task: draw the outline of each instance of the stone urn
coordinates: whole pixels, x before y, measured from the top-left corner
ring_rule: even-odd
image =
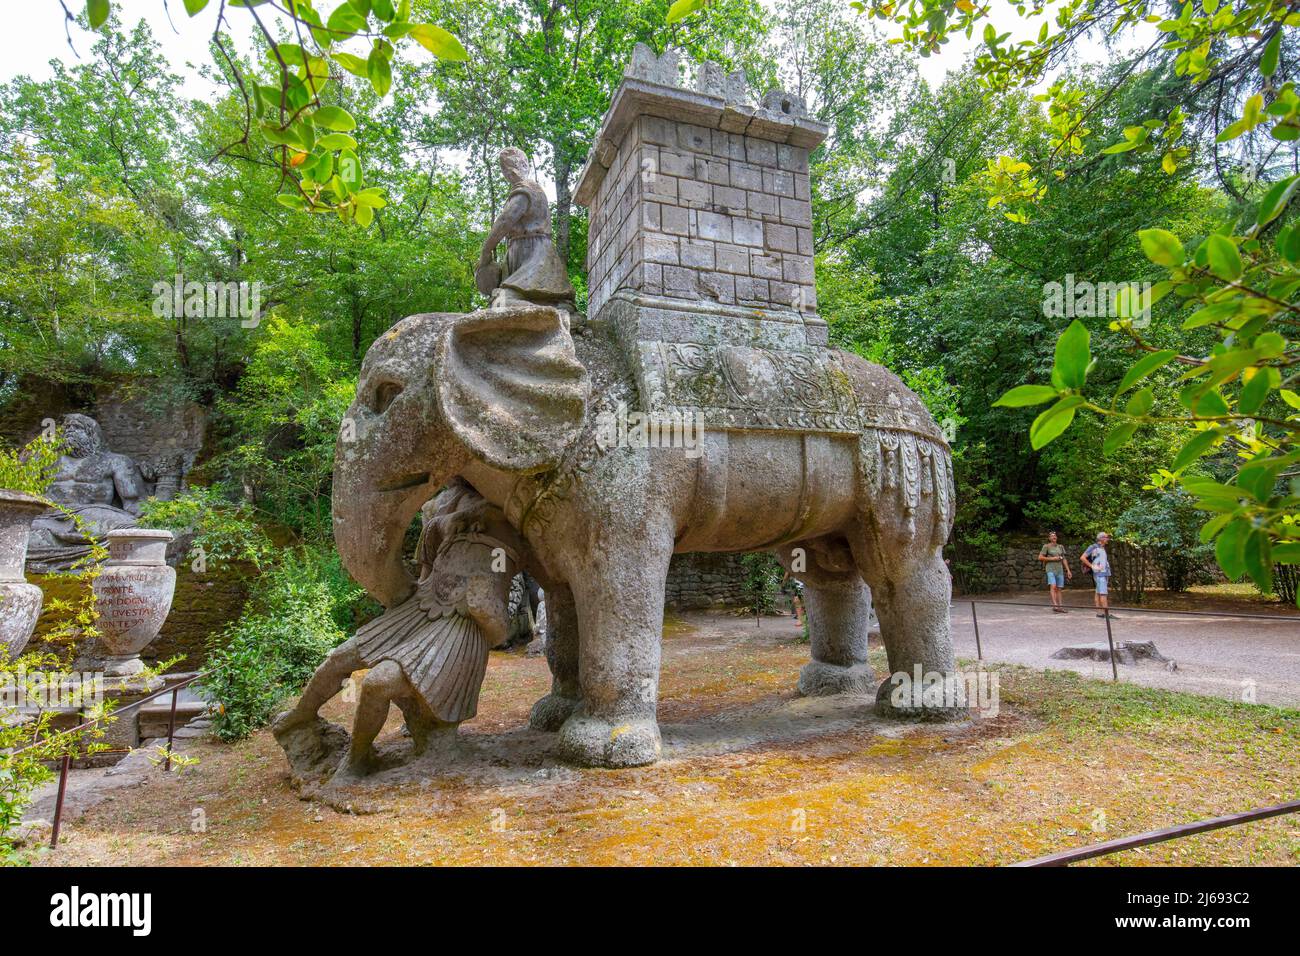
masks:
[[[48,509],[48,505],[34,496],[16,491],[0,489],[0,647],[7,648],[10,657],[17,657],[26,645],[34,629],[42,605],[43,595],[40,588],[25,581],[24,571],[30,527],[34,518]]]
[[[166,550],[173,537],[170,531],[142,528],[127,528],[110,531],[106,536],[110,555],[93,584],[99,615],[100,642],[106,656],[105,676],[132,677],[145,669],[139,655],[157,636],[170,610],[174,593],[176,573],[166,562]]]

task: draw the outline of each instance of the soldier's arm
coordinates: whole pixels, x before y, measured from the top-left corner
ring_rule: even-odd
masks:
[[[516,195],[509,198],[495,221],[484,243],[479,262],[480,267],[489,263],[497,246],[508,237],[509,232],[520,222],[527,209],[527,197]]]

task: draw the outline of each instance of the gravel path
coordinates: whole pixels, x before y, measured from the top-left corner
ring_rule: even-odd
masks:
[[[1300,706],[1300,616],[1241,619],[1225,615],[1197,616],[1165,612],[1115,612],[1112,624],[1114,640],[1154,641],[1160,653],[1177,663],[1174,672],[1159,664],[1119,665],[1120,679],[1141,685],[1217,696],[1233,700],[1252,700],[1256,703],[1290,707]],[[1074,606],[1067,615],[1052,614],[1044,598],[1043,608],[1000,605],[982,601],[976,604],[984,659],[1041,668],[1067,669],[1105,680],[1112,676],[1109,662],[1054,660],[1049,655],[1066,645],[1107,641],[1106,626],[1090,607]],[[977,656],[970,599],[957,598],[952,610],[954,644],[959,658]],[[1036,598],[1022,594],[1015,599],[1026,603]]]

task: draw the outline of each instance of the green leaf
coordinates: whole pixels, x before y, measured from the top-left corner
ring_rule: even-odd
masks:
[[[357,223],[363,228],[368,228],[373,220],[373,208],[365,205],[358,205],[355,209],[355,218]]]
[[[1238,402],[1239,411],[1243,414],[1250,415],[1255,414],[1264,403],[1269,393],[1280,381],[1280,376],[1276,369],[1265,367],[1255,369],[1254,373],[1246,383],[1241,392]],[[1272,376],[1278,376],[1276,382]]]
[[[1300,185],[1300,175],[1296,175],[1272,185],[1260,203],[1257,218],[1258,225],[1263,226],[1270,222],[1283,212],[1295,193],[1296,188]]]
[[[1260,63],[1260,71],[1263,76],[1270,77],[1275,73],[1278,66],[1280,50],[1283,33],[1281,26],[1279,26],[1267,45],[1262,55]]]
[[[1300,564],[1300,542],[1275,543],[1272,549],[1272,555],[1275,563],[1282,564]]]
[[[375,14],[383,21],[390,22],[395,18],[396,12],[391,0],[372,0],[371,7]]]
[[[184,6],[189,16],[193,17],[203,10],[207,5],[210,0],[184,0]]]
[[[1054,367],[1066,388],[1079,389],[1084,385],[1091,358],[1090,353],[1090,334],[1087,329],[1079,320],[1075,319],[1060,337],[1056,346]]]
[[[1233,519],[1234,515],[1231,512],[1217,515],[1204,524],[1200,530],[1199,535],[1199,539],[1202,544],[1207,544],[1215,538],[1215,537],[1227,523]]]
[[[1269,594],[1273,589],[1273,562],[1271,558],[1271,549],[1269,536],[1264,529],[1254,528],[1246,538],[1243,549],[1243,559],[1249,576],[1262,593]]]
[[[1124,376],[1115,394],[1119,395],[1126,391],[1138,382],[1177,357],[1177,352],[1170,350],[1163,350],[1146,355],[1132,366]]]
[[[1219,430],[1211,428],[1199,432],[1186,442],[1173,461],[1172,467],[1174,471],[1179,471],[1209,451],[1210,449],[1220,437]]]
[[[340,52],[334,52],[330,56],[350,73],[361,78],[368,78],[368,68],[366,60],[352,54]]]
[[[326,27],[335,42],[366,30],[367,24],[366,18],[357,13],[350,4],[345,3],[339,5],[331,14],[326,22]]]
[[[1162,229],[1139,230],[1139,237],[1142,249],[1149,260],[1159,265],[1170,267],[1180,267],[1185,261],[1185,253],[1181,242],[1174,233]]]
[[[1058,402],[1035,419],[1030,428],[1030,437],[1031,447],[1037,451],[1052,441],[1067,429],[1074,418],[1079,401],[1077,396],[1071,396]],[[1071,397],[1076,401],[1070,401]]]
[[[1031,406],[1054,400],[1058,397],[1058,390],[1049,386],[1037,385],[1022,385],[1011,389],[994,403],[994,407],[1009,407],[1014,408]]]
[[[347,189],[348,195],[359,189],[363,180],[361,164],[355,152],[350,148],[345,148],[340,153],[337,165],[338,173],[338,178]]]
[[[1123,422],[1112,428],[1106,436],[1103,443],[1103,453],[1108,456],[1112,455],[1130,441],[1138,427],[1138,422]]]
[[[333,151],[343,149],[356,150],[357,144],[354,138],[344,133],[330,133],[320,137],[317,141],[316,145],[324,149]]]
[[[287,194],[284,193],[276,195],[275,199],[278,203],[291,209],[300,210],[305,208],[306,202],[305,198],[299,194]]]
[[[1243,518],[1237,517],[1227,523],[1220,532],[1215,544],[1215,552],[1218,563],[1230,581],[1235,581],[1247,572],[1244,554],[1246,540],[1252,530],[1249,521]]]
[[[110,5],[109,0],[87,0],[86,9],[88,23],[91,30],[97,30],[107,21],[110,11]]]
[[[342,108],[335,106],[323,106],[311,114],[311,118],[316,125],[334,131],[345,132],[355,129],[357,124],[352,115]]]
[[[1148,387],[1144,387],[1134,394],[1127,404],[1126,414],[1136,417],[1143,417],[1150,411],[1154,404],[1154,392]]]
[[[1224,281],[1234,281],[1241,276],[1243,269],[1242,261],[1236,246],[1230,239],[1218,234],[1210,234],[1205,242],[1210,271]]]
[[[359,207],[369,207],[375,209],[380,209],[385,207],[387,203],[380,190],[376,187],[372,187],[358,191],[353,198]]]
[[[709,0],[675,0],[669,9],[666,19],[666,24],[673,24],[705,8]]]
[[[375,45],[367,61],[367,73],[372,86],[379,97],[384,97],[391,87],[392,81],[391,65],[379,46]]]
[[[467,51],[454,35],[442,28],[432,24],[417,24],[410,27],[409,34],[430,52],[441,59],[456,62],[466,61],[468,57]]]

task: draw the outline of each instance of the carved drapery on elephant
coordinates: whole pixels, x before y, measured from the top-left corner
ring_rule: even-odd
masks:
[[[416,588],[402,558],[403,534],[423,504],[451,479],[463,480],[503,513],[521,539],[547,596],[553,688],[532,710],[533,727],[559,732],[560,755],[584,765],[619,767],[650,763],[661,753],[656,711],[664,589],[670,557],[676,551],[773,551],[806,587],[814,659],[799,678],[804,693],[870,692],[875,684],[865,654],[872,595],[892,672],[956,675],[949,624],[950,580],[940,552],[953,518],[951,458],[942,435],[916,396],[886,369],[829,349],[785,353],[735,346],[684,346],[634,362],[609,327],[595,322],[574,340],[566,313],[543,305],[511,303],[467,315],[423,314],[405,318],[370,346],[336,454],[334,512],[336,543],[350,573],[387,608],[403,604]],[[620,409],[648,409],[653,401],[687,402],[708,395],[702,453],[630,442],[613,446],[599,439],[598,419]],[[959,707],[900,705],[887,681],[876,696],[880,710],[951,718]],[[668,395],[639,394],[649,367]]]

